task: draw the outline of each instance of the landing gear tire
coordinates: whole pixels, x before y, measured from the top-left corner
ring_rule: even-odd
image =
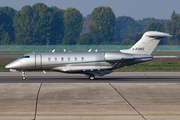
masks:
[[[20,75],[22,75],[22,79],[25,80],[26,78],[25,72],[22,70],[22,74]]]
[[[89,78],[90,80],[94,80],[95,78],[95,76],[94,75],[90,75]]]
[[[25,80],[26,78],[26,76],[22,76],[22,79]]]

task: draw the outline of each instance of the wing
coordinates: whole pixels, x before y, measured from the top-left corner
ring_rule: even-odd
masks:
[[[74,66],[58,67],[53,68],[52,70],[63,72],[70,73],[82,73],[88,75],[92,75],[103,76],[112,72],[113,72],[112,70],[120,67],[121,64],[124,59],[122,59],[120,60],[116,62],[115,62],[113,66],[82,66],[80,67]]]
[[[103,76],[112,72],[111,68],[109,66],[97,67],[92,66],[94,67],[89,66],[91,67],[80,67],[82,68],[76,67],[56,67],[51,70],[53,70],[62,72],[71,73],[82,73],[88,75],[92,75]]]

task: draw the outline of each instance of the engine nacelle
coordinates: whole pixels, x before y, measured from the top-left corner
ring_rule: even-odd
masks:
[[[106,52],[105,55],[105,60],[108,61],[118,60],[123,59],[134,59],[134,56],[129,54],[122,53],[118,53],[117,51],[117,53],[113,52]]]

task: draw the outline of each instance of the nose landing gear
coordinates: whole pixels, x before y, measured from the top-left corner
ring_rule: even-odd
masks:
[[[24,71],[22,71],[22,79],[25,80],[27,76],[26,76]]]

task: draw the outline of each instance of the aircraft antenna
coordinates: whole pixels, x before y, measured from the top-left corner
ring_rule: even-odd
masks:
[[[55,52],[55,48],[54,50],[51,51],[54,52]]]
[[[89,49],[88,52],[91,52],[92,49]]]

